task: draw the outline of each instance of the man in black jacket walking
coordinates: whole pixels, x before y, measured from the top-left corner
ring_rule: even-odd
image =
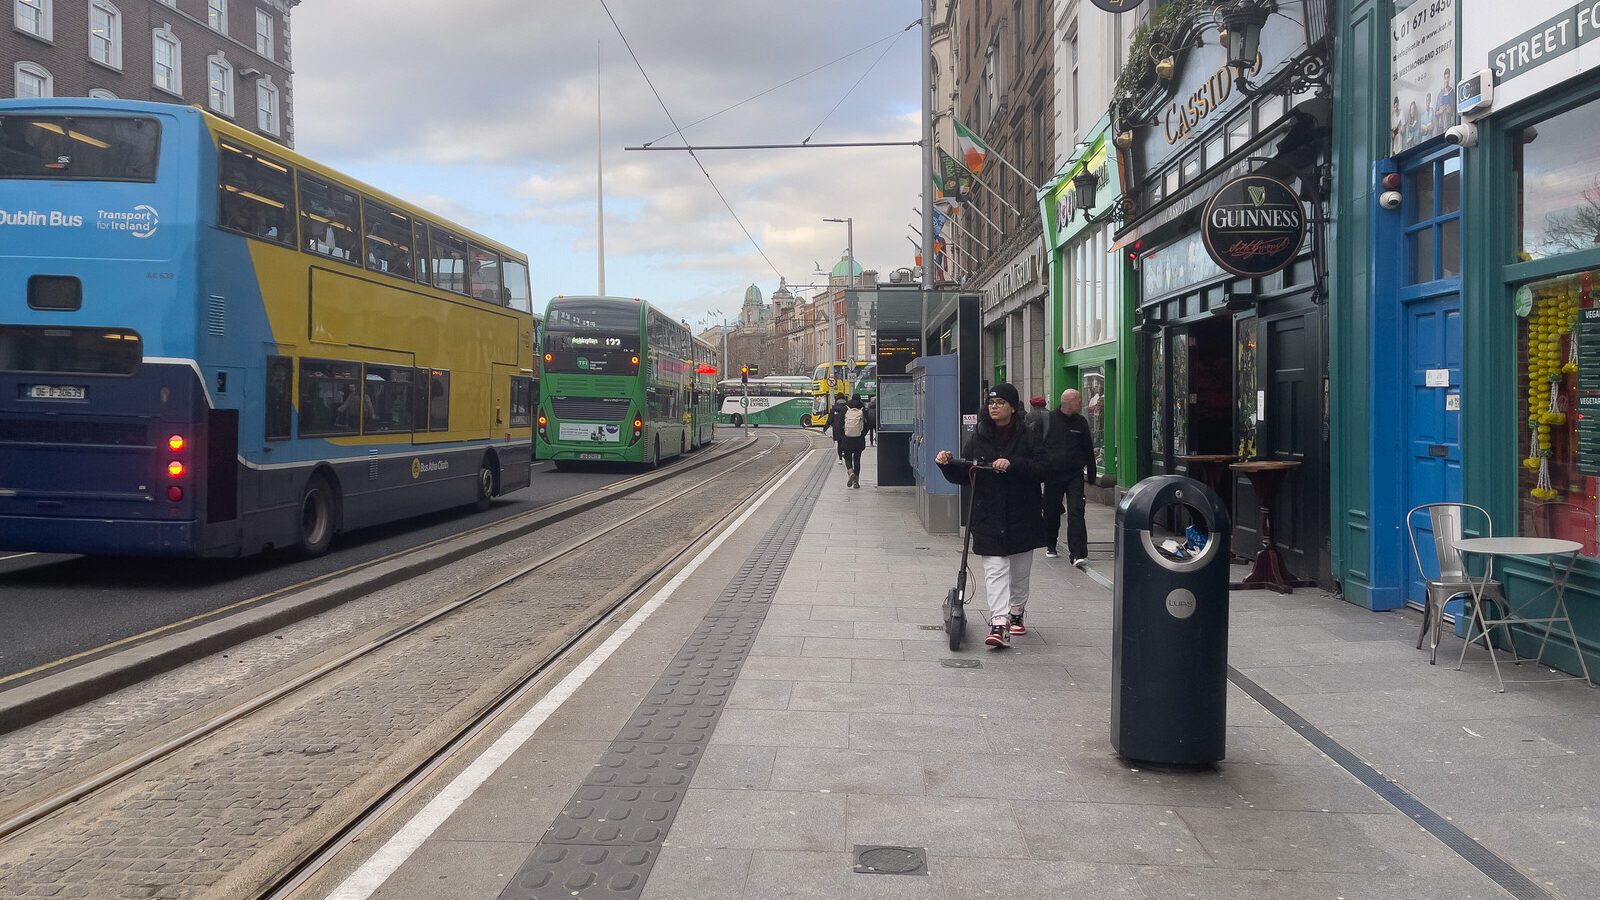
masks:
[[[1064,500],[1066,505],[1068,550],[1072,565],[1082,568],[1087,562],[1087,532],[1085,520],[1085,482],[1097,478],[1093,439],[1088,422],[1081,412],[1081,395],[1076,389],[1067,389],[1061,394],[1059,406],[1045,417],[1041,433],[1045,463],[1043,507],[1047,541],[1046,556],[1052,558],[1059,557],[1058,543]]]

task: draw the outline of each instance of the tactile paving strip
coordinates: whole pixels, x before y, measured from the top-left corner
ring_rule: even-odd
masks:
[[[556,898],[639,898],[702,755],[758,633],[830,467],[819,465],[797,496],[768,531],[671,662],[500,895],[501,900],[552,900]]]

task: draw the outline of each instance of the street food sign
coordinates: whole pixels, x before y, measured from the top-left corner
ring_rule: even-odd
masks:
[[[1225,270],[1239,276],[1260,277],[1280,271],[1295,258],[1304,239],[1306,227],[1305,209],[1299,198],[1289,186],[1274,178],[1253,174],[1234,179],[1222,186],[1205,206],[1202,223],[1202,236],[1209,255]]]
[[[1469,72],[1481,68],[1490,70],[1494,79],[1494,109],[1500,110],[1600,65],[1600,44],[1593,43],[1600,35],[1600,3],[1590,0],[1518,0],[1513,9],[1503,0],[1462,0],[1462,64]]]

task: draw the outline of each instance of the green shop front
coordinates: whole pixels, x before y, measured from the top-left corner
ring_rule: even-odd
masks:
[[[1090,498],[1113,504],[1121,492],[1138,480],[1135,402],[1138,372],[1134,345],[1129,332],[1134,300],[1124,255],[1110,250],[1122,197],[1108,115],[1092,130],[1083,147],[1039,193],[1048,251],[1050,332],[1056,339],[1051,351],[1050,382],[1056,397],[1066,388],[1077,388],[1083,396],[1083,410],[1094,436],[1100,483],[1087,489]],[[1093,179],[1092,186],[1083,184],[1083,175]]]
[[[1582,544],[1566,595],[1572,623],[1593,672],[1600,661],[1600,551],[1595,520],[1600,511],[1600,140],[1600,56],[1584,44],[1600,34],[1590,1],[1521,0],[1514,18],[1495,0],[1466,0],[1461,5],[1461,64],[1469,74],[1483,69],[1494,82],[1487,107],[1475,110],[1476,145],[1465,150],[1463,161],[1463,333],[1462,438],[1465,500],[1483,505],[1492,514],[1496,533],[1564,538]],[[1513,604],[1528,603],[1531,614],[1548,613],[1551,572],[1543,560],[1527,559],[1504,564],[1497,571]],[[1566,641],[1551,640],[1543,658],[1571,672],[1578,663]],[[1519,650],[1537,648],[1540,634],[1519,633]],[[1469,106],[1474,92],[1458,92]]]

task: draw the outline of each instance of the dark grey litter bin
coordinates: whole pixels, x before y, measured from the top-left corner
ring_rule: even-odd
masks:
[[[1113,639],[1111,742],[1118,754],[1128,760],[1183,766],[1204,766],[1224,759],[1225,730],[1230,521],[1226,507],[1208,487],[1192,479],[1173,475],[1148,478],[1133,486],[1117,509]],[[1166,538],[1153,533],[1157,525],[1175,523],[1181,532]],[[1187,508],[1187,514],[1163,515],[1171,507]],[[1192,523],[1194,531],[1187,538],[1183,530]]]

